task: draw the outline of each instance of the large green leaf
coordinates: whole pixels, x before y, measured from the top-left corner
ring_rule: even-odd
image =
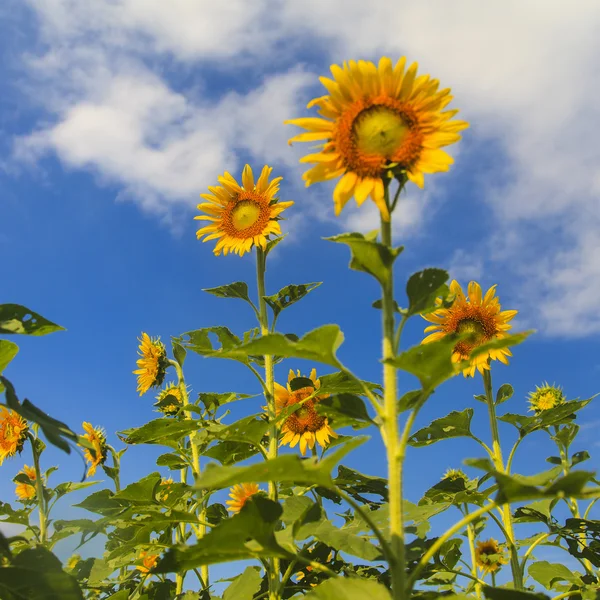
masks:
[[[441,418],[435,420],[428,426],[418,431],[411,436],[409,440],[409,444],[416,447],[429,445],[444,439],[458,437],[473,437],[470,429],[470,425],[474,412],[472,408],[468,408],[460,412],[454,411]]]
[[[213,412],[222,406],[231,402],[252,398],[253,395],[244,394],[233,392],[222,393],[206,392],[202,392],[198,394],[198,401],[203,403],[207,410]]]
[[[231,345],[214,352],[205,352],[209,356],[233,359],[245,362],[249,356],[258,355],[274,355],[285,358],[299,358],[324,363],[339,368],[341,366],[335,355],[336,351],[345,338],[337,325],[325,325],[308,333],[299,340],[295,340],[285,335],[278,333],[269,334],[252,340],[247,343],[235,346]]]
[[[138,481],[128,485],[122,490],[112,497],[116,500],[125,500],[137,504],[141,503],[146,504],[150,503],[152,504],[156,503],[155,496],[162,479],[160,473],[151,473]]]
[[[242,344],[241,340],[226,327],[219,326],[217,327],[209,327],[187,332],[181,335],[177,341],[182,344],[186,348],[204,356],[211,355],[215,353],[225,352]],[[246,363],[246,355],[241,355],[235,358]],[[216,336],[218,343],[216,346],[210,336]]]
[[[338,393],[347,393],[351,394],[364,395],[365,388],[373,392],[382,391],[382,387],[378,384],[363,380],[357,378],[350,373],[343,371],[339,371],[334,373],[323,375],[319,377],[320,385],[319,391],[324,394],[325,393],[333,394]]]
[[[212,446],[203,452],[203,456],[215,459],[223,465],[231,465],[249,458],[257,454],[259,450],[256,445],[237,441],[224,441]]]
[[[208,465],[199,478],[196,484],[199,489],[217,489],[231,486],[238,483],[278,481],[311,484],[316,484],[328,488],[335,487],[330,474],[333,467],[348,453],[368,439],[362,436],[353,439],[339,448],[318,463],[314,458],[302,459],[295,454],[281,455],[274,459],[243,467]]]
[[[514,334],[507,334],[505,337],[493,339],[473,349],[470,355],[470,359],[473,359],[480,355],[488,352],[491,350],[495,350],[509,347],[520,344],[535,331],[531,330],[529,331],[521,332]]]
[[[213,434],[215,438],[224,441],[229,441],[244,442],[258,445],[269,428],[269,423],[259,415],[252,415],[243,418],[227,426],[218,428],[214,431],[208,430]]]
[[[374,424],[367,411],[364,401],[358,396],[352,394],[342,393],[323,398],[315,407],[317,412],[330,418],[336,427],[341,427],[350,425],[359,426],[366,424]]]
[[[536,593],[528,592],[507,588],[497,588],[488,586],[484,586],[483,590],[485,597],[489,600],[549,600],[548,596],[542,593]]]
[[[39,336],[66,329],[46,319],[37,313],[23,306],[15,304],[2,304],[0,307],[0,334],[22,334]]]
[[[19,351],[19,347],[14,343],[8,340],[0,340],[0,375],[6,367],[13,359]]]
[[[252,558],[269,557],[278,557],[285,558],[289,556],[287,552],[277,544],[274,533],[282,512],[281,505],[256,494],[246,502],[240,513],[222,521],[194,545],[185,547],[179,546],[168,551],[156,567],[155,572],[162,573],[189,570],[204,565]]]
[[[212,288],[206,288],[201,291],[203,291],[218,297],[227,298],[236,298],[244,300],[249,303],[252,304],[251,300],[248,294],[248,287],[246,283],[242,281],[238,281],[230,284]]]
[[[359,233],[345,233],[324,239],[338,243],[343,243],[349,246],[352,256],[350,264],[350,268],[354,270],[366,272],[374,277],[382,284],[386,284],[390,281],[391,268],[396,258],[402,251],[403,247],[392,249],[383,244],[376,242],[374,236],[365,236]]]
[[[571,571],[564,565],[560,563],[550,563],[546,561],[537,561],[529,566],[528,572],[530,576],[547,589],[556,589],[555,583],[568,582],[580,586],[584,585],[580,577]]]
[[[437,306],[436,299],[441,296],[446,296],[448,292],[447,286],[445,284],[448,278],[448,273],[441,269],[433,268],[429,268],[412,275],[407,282],[406,291],[408,297],[409,303],[406,316],[411,316],[417,314],[426,314],[435,310]]]
[[[118,433],[119,437],[126,443],[131,445],[138,444],[160,444],[173,447],[177,447],[177,442],[182,438],[200,429],[201,425],[201,421],[191,420],[176,420],[160,418],[143,425],[141,427],[129,429]]]
[[[276,295],[266,296],[263,298],[273,311],[273,313],[275,320],[284,309],[305,297],[308,293],[321,285],[321,282],[311,282],[313,283],[299,284],[291,284],[281,289]]]
[[[381,496],[384,501],[388,499],[387,479],[370,475],[366,475],[355,470],[339,464],[338,471],[338,475],[334,480],[334,484],[361,502],[365,502],[364,498],[362,498],[362,494],[368,494]]]
[[[391,600],[391,596],[388,590],[381,584],[375,581],[355,578],[337,578],[326,580],[315,588],[305,596],[306,600]]]
[[[252,600],[254,596],[259,590],[261,585],[262,579],[256,567],[247,567],[244,572],[237,576],[229,586],[228,586],[223,595],[223,600]]]

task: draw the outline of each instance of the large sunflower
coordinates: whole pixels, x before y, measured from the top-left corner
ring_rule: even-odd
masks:
[[[230,490],[229,496],[231,499],[226,502],[229,510],[234,513],[239,513],[248,500],[248,499],[257,494],[260,493],[260,486],[256,483],[243,483],[234,485]]]
[[[84,455],[85,459],[90,465],[87,474],[87,478],[94,475],[98,466],[102,465],[106,461],[108,449],[106,441],[106,436],[102,428],[98,427],[93,427],[89,422],[83,422],[82,426],[86,433],[80,436],[92,444],[93,450],[84,447]]]
[[[317,441],[324,448],[328,445],[331,437],[336,438],[337,434],[330,428],[327,418],[317,412],[315,406],[325,395],[319,396],[306,400],[320,388],[320,382],[316,376],[316,370],[312,369],[309,378],[301,377],[299,370],[296,374],[292,369],[289,373],[287,387],[284,387],[277,383],[274,384],[274,390],[277,414],[288,407],[303,402],[302,406],[286,418],[281,429],[283,434],[281,445],[289,444],[293,448],[299,443],[302,455],[304,455],[307,447],[313,449]]]
[[[226,254],[233,252],[241,256],[255,245],[266,250],[268,235],[282,235],[278,217],[285,209],[292,205],[294,201],[278,202],[276,196],[279,190],[279,183],[283,178],[278,177],[269,182],[272,167],[264,166],[256,185],[251,167],[246,165],[242,173],[242,187],[227,171],[218,180],[221,186],[209,187],[211,194],[201,194],[201,197],[210,202],[197,205],[197,209],[208,214],[196,216],[197,220],[211,221],[210,225],[205,226],[197,231],[197,239],[204,237],[204,242],[218,238],[214,251],[214,255]]]
[[[36,494],[36,489],[35,485],[36,481],[36,472],[34,467],[24,465],[23,469],[17,475],[24,475],[28,478],[30,483],[25,483],[20,481],[16,482],[15,495],[21,500],[26,501],[35,498]]]
[[[0,406],[0,466],[5,459],[13,456],[22,451],[28,432],[28,423],[19,414],[3,406]]]
[[[508,563],[501,547],[495,539],[491,538],[489,540],[477,542],[475,553],[475,561],[484,574],[491,573],[498,571],[503,565]]]
[[[140,396],[147,392],[152,387],[159,387],[163,381],[169,364],[164,344],[160,340],[160,338],[152,339],[147,333],[143,332],[140,339],[139,354],[141,358],[137,360],[138,369],[132,372],[138,376],[138,385],[137,390]]]
[[[424,174],[448,170],[454,160],[441,148],[461,140],[458,132],[469,126],[465,121],[452,120],[457,110],[443,111],[452,99],[449,88],[438,91],[439,82],[428,75],[417,76],[417,63],[413,63],[405,72],[406,58],[401,58],[394,66],[389,58],[382,57],[378,66],[369,61],[349,61],[341,66],[331,65],[332,79],[321,77],[320,80],[329,94],[310,101],[308,108],[316,106],[321,117],[293,119],[285,122],[308,130],[290,139],[290,143],[322,141],[320,151],[303,157],[300,162],[316,164],[303,175],[307,185],[340,177],[333,194],[336,216],[353,195],[359,207],[369,195],[379,208],[384,218],[389,221],[389,212],[384,199],[383,175],[386,167],[393,168],[395,173],[404,172],[407,178],[422,188],[424,184]]]
[[[447,335],[455,334],[470,333],[475,339],[467,341],[461,341],[456,344],[452,358],[454,362],[468,360],[471,353],[475,348],[493,339],[506,337],[506,332],[513,327],[508,323],[517,314],[518,310],[508,310],[502,311],[499,300],[495,295],[495,285],[490,288],[483,297],[480,285],[472,280],[468,285],[468,299],[457,281],[453,280],[450,285],[450,292],[456,296],[450,308],[438,308],[435,312],[422,316],[428,321],[435,324],[425,328],[425,333],[432,332],[421,343],[427,343],[441,339]],[[508,357],[512,355],[509,348],[500,348],[481,353],[472,360],[470,365],[463,370],[464,376],[474,376],[476,368],[480,373],[489,368],[488,359],[497,360],[508,365]]]

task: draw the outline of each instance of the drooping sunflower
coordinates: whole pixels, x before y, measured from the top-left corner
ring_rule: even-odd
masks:
[[[565,402],[565,397],[561,388],[554,385],[550,385],[546,382],[544,382],[541,387],[536,386],[536,390],[530,393],[528,398],[530,405],[530,409],[538,414],[555,407]]]
[[[35,485],[36,479],[36,472],[34,467],[24,465],[23,469],[17,475],[25,475],[29,479],[30,483],[16,482],[15,495],[21,500],[26,501],[35,498],[36,494],[36,489]]]
[[[9,458],[22,451],[25,442],[27,438],[28,428],[27,421],[17,413],[3,406],[0,406],[0,466],[6,458]]]
[[[230,490],[229,496],[231,499],[226,502],[229,510],[234,513],[239,513],[250,497],[255,495],[260,492],[260,488],[258,484],[254,483],[243,483],[234,485]]]
[[[287,208],[292,205],[294,201],[278,202],[276,197],[282,177],[278,177],[269,182],[269,177],[272,171],[272,167],[264,166],[259,179],[255,182],[251,167],[247,164],[242,171],[242,186],[227,172],[217,178],[221,186],[209,187],[210,194],[200,194],[209,202],[200,204],[196,207],[207,215],[195,216],[196,220],[210,221],[212,223],[197,230],[197,239],[204,237],[204,242],[218,238],[214,251],[215,255],[235,253],[241,256],[255,246],[266,249],[269,235],[282,235],[278,216]]]
[[[456,297],[449,308],[439,308],[434,312],[423,316],[424,319],[435,324],[425,328],[424,333],[432,332],[421,343],[427,343],[435,341],[452,334],[470,333],[475,338],[468,341],[461,341],[456,344],[452,358],[455,363],[468,360],[472,351],[479,346],[493,339],[506,337],[506,332],[513,327],[509,323],[519,311],[515,310],[502,311],[498,298],[495,294],[496,285],[490,287],[483,298],[480,285],[472,280],[468,285],[468,299],[457,281],[453,280],[450,285],[450,291]],[[476,369],[481,373],[489,367],[488,359],[497,360],[508,365],[508,357],[513,355],[509,348],[500,348],[481,353],[472,360],[470,365],[463,370],[463,376],[474,376]]]
[[[330,443],[330,437],[336,438],[337,434],[330,427],[327,418],[317,412],[315,405],[327,395],[316,396],[310,399],[306,400],[320,388],[320,382],[316,376],[316,369],[312,369],[309,377],[302,377],[299,370],[296,374],[293,370],[289,371],[287,388],[275,382],[274,390],[276,409],[276,414],[280,413],[283,409],[302,402],[302,406],[286,418],[281,428],[282,437],[280,445],[288,445],[293,448],[299,443],[302,455],[304,455],[307,447],[313,449],[317,441],[324,448]]]
[[[170,382],[157,396],[157,401],[154,405],[159,411],[167,416],[173,416],[177,414],[183,403],[182,398],[181,391],[178,385]]]
[[[145,574],[150,572],[156,565],[158,561],[160,554],[151,554],[146,551],[141,551],[139,558],[142,562],[142,564],[136,567],[141,573]]]
[[[495,539],[491,538],[489,540],[478,542],[475,551],[475,561],[484,574],[496,572],[504,565],[508,562],[501,547]]]
[[[448,170],[454,160],[441,148],[461,140],[459,132],[469,126],[465,121],[453,120],[458,110],[443,111],[452,99],[449,89],[438,90],[439,81],[427,75],[417,76],[417,63],[413,63],[405,72],[406,58],[401,58],[394,66],[389,58],[382,57],[378,66],[369,61],[349,61],[341,66],[331,65],[332,79],[321,77],[320,81],[328,91],[328,95],[313,99],[306,108],[316,106],[322,118],[315,117],[294,119],[285,122],[308,130],[290,139],[290,143],[323,141],[319,152],[302,157],[301,162],[315,164],[303,177],[307,185],[340,177],[333,193],[335,212],[337,216],[353,195],[359,207],[369,195],[378,207],[384,219],[389,220],[389,212],[384,199],[384,186],[382,178],[386,167],[393,168],[395,173],[404,172],[407,178],[422,188],[424,184],[424,174]]]
[[[146,333],[142,331],[142,336],[139,340],[140,342],[138,354],[142,357],[136,361],[139,368],[132,373],[138,376],[138,385],[137,390],[140,396],[147,392],[152,387],[159,387],[163,381],[169,364],[164,344],[157,338],[153,339]]]
[[[87,473],[87,478],[94,475],[98,466],[102,465],[106,461],[108,450],[105,433],[103,429],[99,427],[93,427],[89,422],[83,422],[82,427],[86,433],[80,436],[92,444],[93,450],[84,447],[84,457],[86,461],[90,466]]]

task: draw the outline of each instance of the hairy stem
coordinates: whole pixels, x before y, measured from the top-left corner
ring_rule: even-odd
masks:
[[[35,482],[36,492],[36,497],[39,509],[40,544],[46,545],[47,541],[47,518],[46,503],[44,495],[44,489],[41,470],[40,467],[40,456],[36,447],[35,438],[32,436],[28,436],[31,444],[36,478]]]
[[[475,557],[476,557],[475,548],[475,530],[472,524],[467,524],[467,534],[471,559],[471,572],[472,576],[475,580],[479,581],[477,577],[477,567]],[[478,599],[481,599],[481,583],[476,583],[475,588],[476,594]],[[465,503],[464,508],[464,512],[465,516],[469,514],[468,507]]]

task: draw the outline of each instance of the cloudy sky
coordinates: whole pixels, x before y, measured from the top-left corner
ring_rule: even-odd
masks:
[[[284,119],[307,115],[306,102],[323,91],[317,79],[342,60],[406,56],[454,92],[453,104],[472,125],[452,151],[457,161],[449,174],[430,175],[423,192],[410,187],[399,211],[395,237],[408,248],[398,264],[400,281],[423,266],[442,266],[463,283],[474,278],[486,285],[496,284],[504,306],[519,309],[518,326],[537,329],[537,338],[515,352],[512,368],[497,371],[518,390],[511,412],[525,411],[524,395],[544,378],[563,384],[570,397],[590,395],[598,389],[600,313],[600,146],[595,140],[600,124],[600,39],[600,5],[592,0],[579,0],[568,8],[558,0],[483,2],[472,0],[415,2],[339,0],[288,2],[269,0],[214,2],[199,0],[8,0],[0,10],[2,95],[0,99],[0,248],[3,259],[3,301],[21,302],[68,327],[69,332],[23,343],[23,352],[7,374],[43,408],[75,425],[84,419],[103,424],[111,431],[138,424],[151,416],[149,403],[137,398],[131,374],[140,330],[165,336],[223,322],[239,332],[254,326],[238,307],[203,295],[200,289],[240,279],[253,280],[252,258],[213,258],[209,246],[196,243],[193,216],[199,195],[226,169],[238,175],[246,161],[258,168],[268,162],[283,177],[282,198],[297,201],[285,226],[289,234],[268,271],[273,291],[290,282],[326,282],[280,324],[301,333],[325,322],[339,322],[348,337],[341,355],[366,377],[378,378],[377,352],[379,315],[369,307],[378,290],[360,274],[347,272],[345,248],[331,247],[320,238],[347,230],[370,230],[377,226],[377,212],[370,206],[348,208],[339,219],[333,216],[330,185],[303,188],[298,159],[306,149],[286,145],[294,129],[283,125]],[[195,362],[194,389],[227,389],[233,366]],[[465,405],[479,384],[455,380],[424,419]],[[409,344],[420,341],[420,322],[407,331]],[[448,459],[447,449],[431,449],[420,455]],[[417,468],[417,481],[436,480],[439,468],[427,477]],[[236,370],[233,381],[242,386],[252,382]],[[456,458],[468,446],[455,442]],[[596,410],[583,413],[593,423]]]

